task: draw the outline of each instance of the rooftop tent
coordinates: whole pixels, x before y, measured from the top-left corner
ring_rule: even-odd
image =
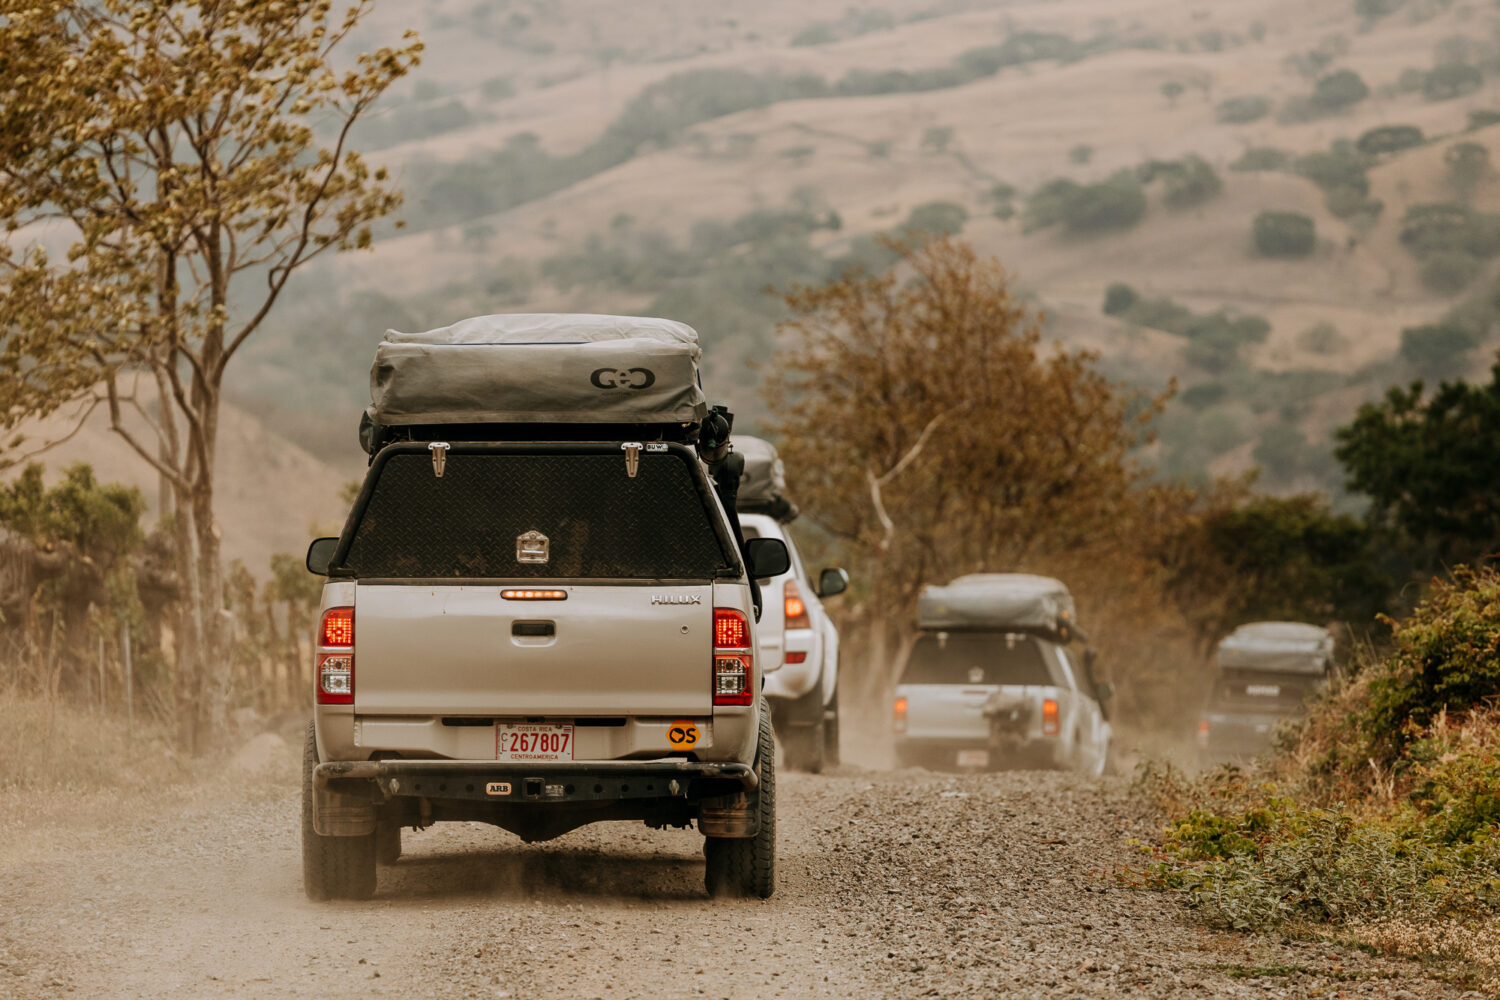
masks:
[[[708,412],[698,369],[700,354],[697,332],[685,324],[665,319],[583,314],[503,314],[470,318],[442,328],[419,333],[388,331],[377,349],[370,379],[372,404],[365,415],[377,426],[516,423],[541,424],[689,425],[701,421]]]
[[[1259,622],[1240,626],[1218,643],[1217,658],[1219,669],[1235,669],[1322,676],[1332,664],[1335,640],[1327,629],[1305,623],[1285,622]]]
[[[737,509],[741,512],[767,514],[784,522],[794,520],[798,512],[796,506],[787,499],[784,465],[774,445],[761,438],[745,435],[733,435],[733,448],[744,457],[745,463],[737,498]]]
[[[973,574],[958,578],[945,586],[929,585],[920,593],[918,603],[918,626],[923,629],[1010,629],[1058,632],[1078,630],[1075,602],[1064,584],[1056,579],[1026,574]]]

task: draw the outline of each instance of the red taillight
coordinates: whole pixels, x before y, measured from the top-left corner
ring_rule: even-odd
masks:
[[[893,728],[897,734],[905,733],[907,729],[907,699],[904,697],[899,697],[895,699],[894,705]]]
[[[785,655],[785,662],[788,664],[799,664],[805,662],[808,654],[804,651],[799,652],[787,652]]]
[[[714,648],[712,684],[714,706],[749,705],[754,702],[753,670],[753,655],[750,645],[748,620],[742,612],[732,609],[714,609]]]
[[[1202,719],[1199,724],[1197,734],[1197,743],[1200,749],[1207,750],[1209,745],[1210,727],[1210,722],[1206,719]]]
[[[802,629],[811,628],[811,624],[806,605],[800,594],[800,589],[795,579],[788,579],[784,584],[784,629],[798,628]]]
[[[1060,731],[1059,703],[1053,699],[1044,699],[1042,705],[1042,735],[1047,736],[1058,736]]]
[[[319,648],[316,655],[316,702],[320,704],[352,704],[354,692],[354,609],[350,607],[338,607],[326,610],[320,623],[319,636]]]
[[[325,612],[322,619],[319,645],[325,647],[352,647],[354,639],[354,609],[350,607],[335,607]]]
[[[567,591],[556,589],[506,589],[501,592],[502,598],[508,600],[565,600],[568,596]]]

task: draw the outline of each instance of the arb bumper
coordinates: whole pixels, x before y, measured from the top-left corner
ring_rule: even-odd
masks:
[[[320,793],[346,791],[350,783],[368,780],[387,798],[406,796],[501,803],[613,801],[631,798],[705,798],[754,789],[758,779],[749,764],[679,760],[595,762],[508,763],[436,760],[382,760],[374,761],[336,761],[319,764],[313,772],[313,784]]]

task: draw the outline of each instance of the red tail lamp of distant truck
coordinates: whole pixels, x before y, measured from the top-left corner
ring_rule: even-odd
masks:
[[[321,704],[352,704],[354,693],[354,609],[350,607],[329,608],[323,615],[319,629],[319,648],[316,655],[316,703]]]
[[[750,645],[748,620],[742,611],[721,608],[714,611],[714,646],[712,679],[713,705],[718,706],[749,705],[753,703],[755,693],[753,681],[753,655]]]
[[[1059,703],[1054,699],[1044,699],[1042,705],[1042,735],[1056,737],[1060,732]]]
[[[804,629],[811,628],[811,622],[806,604],[800,593],[800,588],[795,579],[788,579],[784,584],[784,629]]]
[[[1210,731],[1210,722],[1206,719],[1202,719],[1199,723],[1197,734],[1197,744],[1200,749],[1207,750],[1209,745]]]
[[[894,704],[893,725],[894,730],[898,735],[907,732],[907,713],[908,703],[906,697],[896,697]]]

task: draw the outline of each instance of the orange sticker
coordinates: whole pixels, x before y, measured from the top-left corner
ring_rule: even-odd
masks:
[[[680,720],[672,723],[667,732],[667,738],[670,745],[675,749],[681,750],[693,748],[700,740],[700,733],[696,723],[686,720]]]

